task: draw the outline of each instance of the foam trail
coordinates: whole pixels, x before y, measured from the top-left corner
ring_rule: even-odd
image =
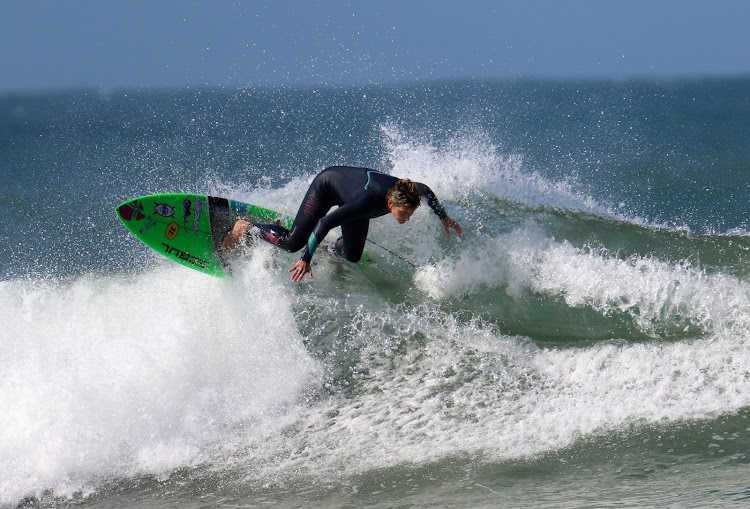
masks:
[[[300,410],[282,435],[244,436],[232,449],[251,452],[250,459],[243,453],[232,460],[234,469],[250,462],[253,466],[252,478],[283,482],[311,478],[324,482],[406,464],[413,465],[433,464],[451,458],[477,457],[487,461],[519,460],[570,447],[579,439],[618,430],[636,423],[659,423],[708,418],[739,410],[750,404],[750,383],[746,368],[750,355],[733,337],[716,336],[713,341],[669,344],[599,345],[577,349],[541,349],[525,338],[508,336],[477,320],[465,323],[424,306],[411,312],[359,311],[353,319],[354,340],[362,345],[354,394],[339,394]],[[399,356],[383,355],[398,350]]]

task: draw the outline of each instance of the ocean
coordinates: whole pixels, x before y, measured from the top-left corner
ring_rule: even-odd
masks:
[[[652,81],[454,81],[389,85],[159,90],[103,90],[0,95],[0,507],[34,507],[403,507],[743,507],[750,504],[750,120],[750,77]],[[223,196],[293,214],[314,175],[329,165],[365,166],[430,185],[464,233],[447,237],[426,205],[404,226],[387,217],[372,221],[367,249],[374,261],[366,271],[321,249],[314,258],[314,279],[294,284],[286,271],[298,257],[264,245],[248,249],[233,262],[233,277],[220,280],[173,263],[142,245],[119,222],[114,208],[132,197],[159,192],[191,192]]]

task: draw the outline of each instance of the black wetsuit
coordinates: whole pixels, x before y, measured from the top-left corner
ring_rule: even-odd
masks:
[[[263,230],[262,238],[292,253],[306,247],[301,259],[306,262],[310,261],[319,244],[330,230],[338,226],[342,228],[342,237],[336,246],[336,251],[349,261],[356,262],[361,258],[364,248],[370,219],[388,214],[386,195],[389,189],[400,179],[371,169],[340,166],[326,168],[312,182],[302,202],[292,227],[291,231],[277,225],[252,225]],[[427,199],[428,204],[441,220],[447,217],[444,209],[430,188],[424,184],[416,183],[421,195]],[[339,207],[328,215],[328,212],[334,205]],[[251,235],[252,226],[247,231]]]

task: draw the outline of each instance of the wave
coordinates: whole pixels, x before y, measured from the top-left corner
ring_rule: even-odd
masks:
[[[6,502],[47,491],[58,497],[82,496],[128,478],[217,478],[234,489],[250,490],[269,485],[331,485],[346,477],[411,465],[416,468],[459,458],[492,463],[523,460],[572,447],[582,438],[621,432],[634,424],[651,425],[720,417],[748,407],[747,284],[735,278],[647,258],[623,260],[595,250],[584,251],[550,238],[531,226],[488,243],[484,256],[501,248],[504,267],[478,266],[464,252],[450,268],[448,260],[416,270],[416,281],[422,292],[444,292],[425,301],[407,282],[392,287],[322,252],[314,285],[295,285],[279,277],[290,260],[267,245],[238,260],[233,280],[216,280],[164,261],[138,272],[83,276],[67,281],[7,281],[0,284],[4,344],[9,352],[0,365],[3,408],[0,499]],[[546,344],[533,336],[510,333],[501,321],[488,320],[469,297],[489,282],[516,299],[536,293],[558,300],[571,309],[586,307],[603,316],[626,314],[642,335],[661,336],[661,341],[633,341],[628,337],[571,346]],[[664,330],[685,324],[701,331],[672,341]],[[433,288],[424,286],[436,269],[446,279]]]
[[[285,487],[336,486],[384,469],[418,469],[453,462],[501,464],[539,458],[642,428],[674,427],[687,421],[725,419],[749,408],[750,281],[744,257],[749,245],[741,231],[707,236],[649,223],[603,199],[587,195],[573,178],[556,180],[526,168],[523,158],[503,151],[473,128],[440,143],[409,134],[394,124],[383,125],[381,142],[392,173],[429,183],[464,228],[464,239],[446,238],[438,221],[422,207],[406,227],[385,219],[372,222],[371,239],[410,261],[407,265],[374,248],[375,268],[365,272],[322,251],[317,257],[313,283],[294,286],[285,273],[294,257],[262,245],[237,260],[233,279],[217,280],[152,256],[126,257],[111,268],[66,278],[10,279],[0,282],[0,342],[5,350],[0,366],[0,448],[0,502],[12,504],[27,496],[71,500],[135,479],[210,481],[217,491],[244,492],[280,485]],[[244,186],[212,176],[210,191],[293,214],[313,173]]]
[[[634,254],[624,257],[603,247],[575,246],[566,240],[557,240],[549,236],[535,223],[506,234],[476,242],[471,250],[465,250],[456,258],[451,258],[420,268],[415,277],[418,288],[434,299],[470,299],[471,303],[488,299],[505,300],[509,304],[502,309],[507,312],[515,301],[547,299],[552,304],[545,306],[540,304],[536,316],[545,310],[547,327],[565,325],[567,320],[581,319],[581,314],[571,314],[570,310],[586,310],[594,315],[600,339],[612,338],[616,329],[625,334],[621,339],[632,340],[632,334],[660,339],[694,337],[725,331],[744,332],[749,330],[750,285],[748,281],[723,272],[710,271],[685,260],[669,262],[650,255]],[[622,331],[621,320],[626,320],[631,326]],[[608,321],[611,327],[602,331]],[[528,321],[533,315],[521,317]]]

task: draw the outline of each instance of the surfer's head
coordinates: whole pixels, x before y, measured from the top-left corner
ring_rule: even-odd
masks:
[[[408,221],[421,202],[421,197],[416,183],[408,179],[401,179],[386,193],[387,206],[398,223],[402,224]]]

